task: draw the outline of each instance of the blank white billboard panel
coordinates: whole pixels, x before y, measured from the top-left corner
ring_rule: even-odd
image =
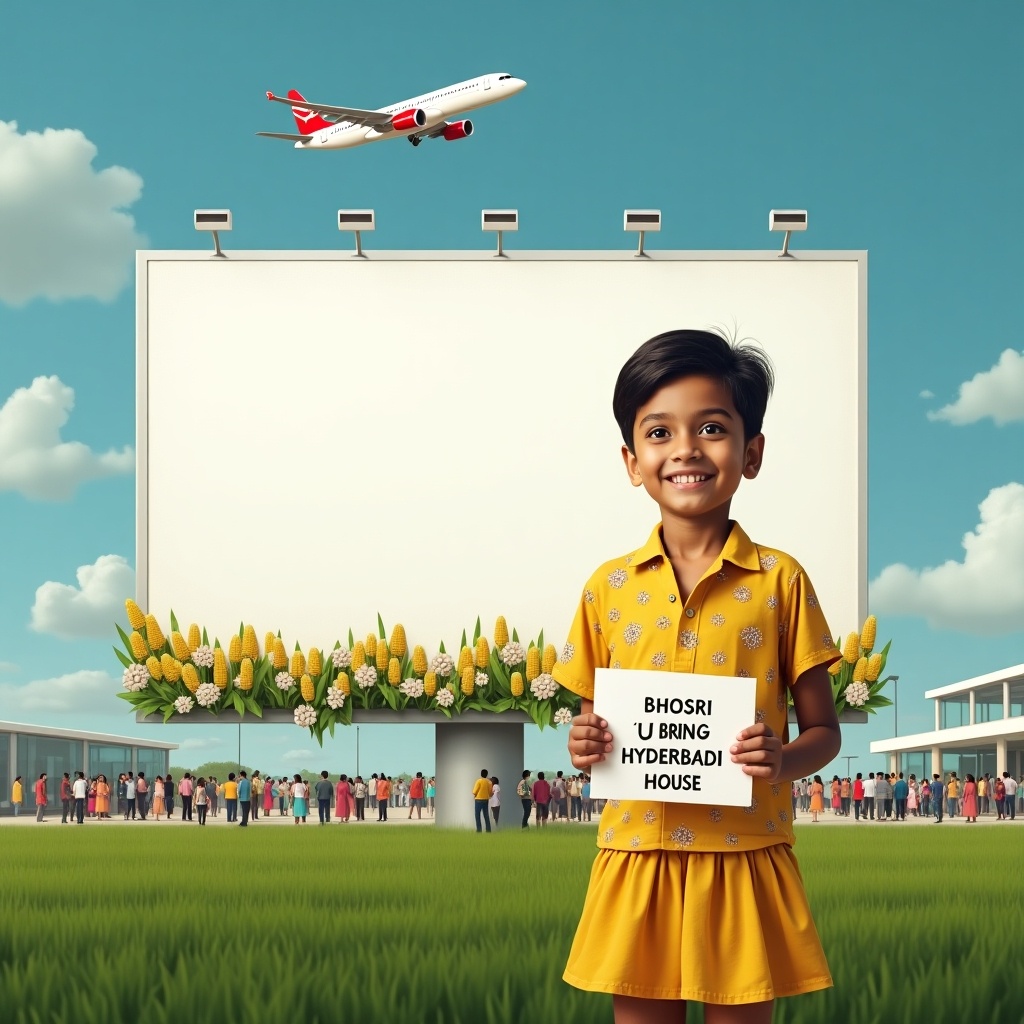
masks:
[[[359,260],[340,253],[240,253],[219,261],[197,253],[147,253],[139,256],[139,492],[138,563],[140,604],[165,619],[169,609],[225,638],[243,620],[308,648],[374,630],[378,611],[388,626],[400,620],[431,655],[442,638],[450,648],[480,614],[487,632],[499,612],[529,638],[540,630],[560,645],[587,577],[599,563],[641,545],[659,516],[655,504],[627,481],[610,404],[614,381],[623,362],[646,338],[671,328],[721,325],[763,345],[776,365],[778,385],[765,421],[765,464],[757,480],[743,482],[732,510],[753,539],[794,553],[810,574],[835,633],[859,627],[866,600],[865,256],[854,253],[813,254],[782,260],[771,254],[659,254],[648,260],[617,254],[378,254]]]

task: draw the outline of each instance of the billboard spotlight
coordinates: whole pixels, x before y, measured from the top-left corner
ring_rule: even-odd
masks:
[[[361,242],[361,232],[375,230],[375,215],[373,209],[365,209],[361,210],[338,210],[338,231],[353,231],[355,235],[356,248],[355,257],[364,257]]]
[[[212,231],[215,247],[213,256],[227,258],[221,249],[219,239],[219,231],[232,231],[232,215],[230,210],[224,209],[194,210],[194,226],[197,231]]]
[[[645,234],[649,232],[659,232],[661,228],[661,210],[624,210],[623,230],[627,232],[635,231],[639,233],[638,249],[635,255],[640,258],[647,255],[644,250]]]
[[[789,250],[790,236],[793,231],[805,231],[807,227],[807,210],[771,210],[769,216],[769,229],[773,232],[785,232],[783,247],[778,256],[783,257],[790,256]]]

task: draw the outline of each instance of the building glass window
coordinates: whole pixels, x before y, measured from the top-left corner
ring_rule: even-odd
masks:
[[[991,775],[995,775],[996,755],[994,745],[975,748],[961,748],[954,750],[944,750],[942,754],[942,766],[943,780],[946,781],[950,772],[955,772],[962,783],[968,773],[973,774],[976,780],[981,777],[987,772]]]
[[[167,752],[162,749],[139,747],[137,751],[138,773],[144,773],[146,778],[151,781],[158,775],[166,775],[167,767]]]
[[[1003,719],[1004,713],[1002,685],[993,687],[985,687],[975,692],[975,721],[978,723],[995,721]]]
[[[954,698],[941,700],[941,728],[946,729],[969,725],[969,706],[967,696],[958,696]]]
[[[898,770],[904,772],[904,777],[908,778],[912,773],[919,780],[931,777],[926,772],[927,765],[930,765],[930,754],[923,751],[904,752],[900,757],[900,766]]]
[[[1011,682],[1009,689],[1010,707],[1010,717],[1016,717],[1024,715],[1024,681]]]
[[[120,774],[131,770],[131,746],[112,745],[90,742],[89,747],[89,764],[88,775],[91,779],[101,774],[105,776],[108,783],[115,782]]]
[[[34,786],[41,772],[46,772],[48,807],[53,808],[60,806],[59,795],[60,781],[64,772],[69,772],[73,779],[76,771],[83,770],[83,745],[81,740],[62,739],[53,737],[18,734],[17,745],[17,773],[23,776],[25,806],[35,807]]]
[[[10,773],[10,733],[0,733],[0,813],[13,814],[13,809],[10,801],[13,778]]]

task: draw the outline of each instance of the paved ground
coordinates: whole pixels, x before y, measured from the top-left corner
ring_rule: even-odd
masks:
[[[808,812],[798,812],[795,823],[798,828],[822,826],[849,827],[877,829],[884,825],[887,829],[925,826],[934,827],[935,823],[933,816],[915,816],[908,812],[906,821],[856,820],[852,814],[848,817],[834,815],[830,810],[819,814],[819,822],[813,823]],[[158,825],[165,828],[197,823],[181,822],[180,808],[176,807],[174,817],[170,819],[162,818],[158,823],[151,815],[144,821],[125,822],[122,817],[114,813],[110,819],[85,819],[84,825],[104,828],[116,825],[134,827]],[[408,808],[389,808],[388,826],[412,825],[417,827],[432,826],[434,819],[426,815],[421,820],[415,817],[408,819]],[[999,821],[995,814],[979,815],[976,825],[992,825],[1002,827],[1024,826],[1024,812],[1018,812],[1015,820]],[[365,821],[344,823],[332,818],[330,827],[367,828],[380,828],[376,812],[367,808]],[[294,826],[294,818],[280,815],[274,811],[269,818],[262,815],[253,824],[257,827]],[[19,817],[6,816],[0,817],[0,826],[37,826],[34,813],[23,812]],[[941,828],[958,828],[969,825],[962,817],[953,818],[944,817]],[[225,816],[223,812],[217,816],[207,816],[207,827],[229,827]],[[47,815],[42,824],[60,826],[61,820],[59,813]],[[314,812],[307,820],[306,827],[319,827],[318,815]],[[551,822],[548,828],[576,827],[577,823]],[[590,827],[595,827],[599,816],[595,813]]]

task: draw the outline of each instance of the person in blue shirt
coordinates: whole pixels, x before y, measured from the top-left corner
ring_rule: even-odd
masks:
[[[895,820],[906,821],[906,812],[909,793],[909,785],[901,771],[897,780],[893,786],[893,795],[895,803]]]
[[[582,789],[581,793],[582,797],[582,820],[587,821],[591,821],[592,804],[591,797],[591,782],[589,776],[584,775]]]
[[[938,774],[934,774],[933,779],[929,786],[932,804],[936,822],[941,823],[943,819],[944,787],[941,778]]]
[[[242,812],[242,821],[239,823],[240,827],[247,827],[251,808],[251,783],[245,771],[240,771],[238,782],[238,797]]]

